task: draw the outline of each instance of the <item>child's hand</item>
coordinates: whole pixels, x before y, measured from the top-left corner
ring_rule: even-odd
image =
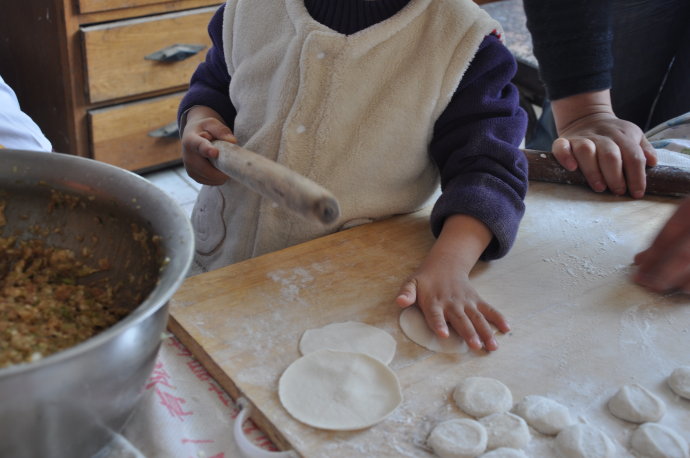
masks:
[[[429,254],[415,274],[403,284],[395,302],[401,307],[407,307],[417,303],[423,313],[430,328],[439,336],[445,339],[449,334],[447,322],[463,338],[471,349],[481,349],[483,345],[486,350],[492,351],[498,348],[490,323],[495,325],[501,332],[507,333],[510,329],[503,315],[482,299],[469,281],[468,274],[491,239],[491,234],[483,224],[472,218],[462,215],[454,215],[447,220],[441,234]]]
[[[223,184],[229,178],[224,173],[214,167],[208,159],[217,158],[219,153],[218,149],[213,146],[211,140],[222,140],[237,143],[232,131],[215,111],[207,107],[195,106],[187,112],[187,121],[182,134],[182,156],[185,168],[189,176],[196,181],[202,184],[215,186]]]

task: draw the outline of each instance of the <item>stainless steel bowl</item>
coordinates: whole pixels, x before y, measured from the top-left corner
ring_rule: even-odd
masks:
[[[124,425],[140,398],[154,365],[168,318],[168,301],[183,281],[190,266],[194,250],[191,224],[181,208],[168,196],[142,177],[119,168],[92,160],[64,154],[6,150],[0,150],[0,200],[6,200],[6,224],[0,228],[0,237],[15,234],[25,238],[35,238],[35,225],[51,230],[39,231],[50,245],[72,248],[77,253],[88,242],[96,258],[107,256],[113,267],[107,272],[108,280],[129,282],[131,295],[123,292],[123,300],[133,300],[139,293],[145,299],[132,304],[132,312],[118,323],[80,344],[34,362],[0,369],[0,457],[89,457],[103,448]],[[159,270],[159,263],[142,254],[141,245],[132,238],[132,223],[160,236],[159,248],[168,260]],[[81,197],[84,205],[49,209],[50,189]]]

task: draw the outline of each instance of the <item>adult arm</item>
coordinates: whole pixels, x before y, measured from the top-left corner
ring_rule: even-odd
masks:
[[[548,97],[552,100],[552,108],[559,138],[554,141],[552,148],[557,159],[568,170],[580,169],[593,189],[600,192],[608,188],[615,194],[624,194],[627,189],[634,198],[643,197],[646,186],[645,167],[656,165],[656,155],[639,126],[617,117],[613,110],[610,98],[612,59],[611,46],[613,38],[610,0],[584,0],[576,2],[557,2],[553,0],[523,0],[528,28],[532,36],[534,53],[539,63],[540,76],[545,84]]]

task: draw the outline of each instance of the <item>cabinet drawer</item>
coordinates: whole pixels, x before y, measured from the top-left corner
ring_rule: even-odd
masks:
[[[86,13],[106,11],[123,8],[143,6],[167,2],[169,0],[78,0],[79,13]]]
[[[181,160],[181,144],[177,132],[172,132],[169,137],[152,136],[151,132],[176,121],[177,110],[184,93],[175,93],[138,102],[116,105],[111,107],[89,110],[88,115],[90,134],[90,145],[93,158],[130,170],[140,170],[154,166]]]
[[[84,27],[81,29],[85,58],[86,72],[85,76],[89,99],[92,103],[186,86],[198,64],[205,59],[206,52],[211,43],[207,30],[208,24],[217,7],[209,7],[180,12]],[[195,55],[188,52],[168,53],[168,60],[152,60],[149,56],[159,51],[169,49],[176,45],[188,45],[203,46]]]

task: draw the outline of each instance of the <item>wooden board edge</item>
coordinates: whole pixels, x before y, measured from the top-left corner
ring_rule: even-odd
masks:
[[[177,337],[182,343],[202,365],[214,379],[230,396],[236,403],[239,398],[247,399],[243,392],[237,386],[232,380],[213,359],[195,340],[179,322],[175,318],[172,312],[169,315],[167,327],[169,331]],[[274,426],[261,410],[252,403],[252,413],[250,417],[256,425],[273,443],[279,450],[284,451],[291,450],[296,451],[295,447]]]

